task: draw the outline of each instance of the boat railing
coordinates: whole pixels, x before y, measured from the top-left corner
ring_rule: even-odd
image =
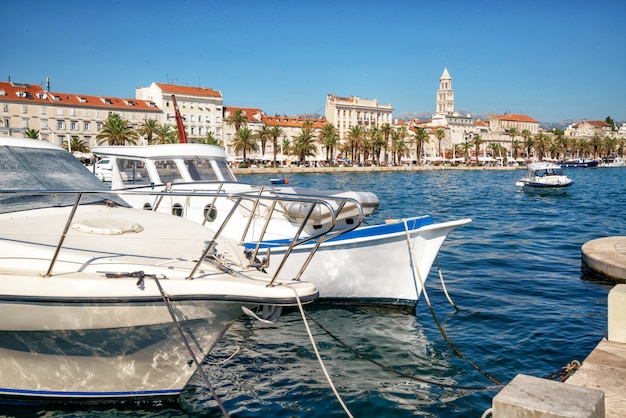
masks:
[[[253,265],[258,255],[264,237],[272,221],[272,213],[278,202],[293,202],[306,204],[309,212],[302,220],[294,236],[287,240],[285,253],[268,286],[274,285],[288,258],[296,247],[312,242],[315,244],[307,248],[308,255],[295,277],[299,279],[311,260],[321,243],[357,228],[364,218],[360,203],[353,198],[345,197],[324,198],[298,195],[283,195],[279,196],[263,194],[256,191],[237,193],[226,193],[220,189],[215,191],[192,191],[168,190],[164,191],[123,189],[115,191],[105,190],[44,190],[0,190],[0,195],[45,196],[76,196],[44,276],[49,278],[53,273],[54,268],[76,214],[86,196],[90,196],[89,201],[92,205],[95,196],[105,204],[113,204],[116,196],[123,200],[125,195],[149,195],[159,199],[166,197],[199,197],[219,199],[229,199],[233,203],[225,219],[204,245],[201,254],[188,279],[193,279],[204,261],[220,263],[220,258],[215,256],[215,245],[235,212],[239,209],[243,201],[252,201],[253,205],[266,205],[270,210],[254,249],[247,257],[255,268],[262,269],[268,264]],[[312,234],[304,236],[302,234],[305,226],[317,206],[323,206],[331,219]],[[358,220],[348,228],[335,230],[338,215],[347,202],[356,205],[359,209]],[[268,247],[266,262],[268,262],[271,251]],[[222,266],[227,271],[228,266]]]

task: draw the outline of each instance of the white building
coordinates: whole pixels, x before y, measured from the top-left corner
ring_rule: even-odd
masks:
[[[175,115],[175,110],[173,106],[172,95],[175,95],[178,107],[184,122],[188,138],[192,142],[205,137],[208,132],[212,132],[217,139],[223,140],[223,129],[222,125],[223,113],[223,100],[221,92],[203,87],[180,86],[153,82],[149,87],[136,88],[135,94],[137,99],[154,101],[163,110],[159,123],[176,126]]]
[[[350,131],[354,126],[360,126],[364,129],[369,129],[373,126],[381,127],[386,124],[393,125],[392,118],[393,108],[391,104],[383,105],[379,104],[377,100],[362,99],[356,96],[345,98],[340,97],[334,94],[329,94],[326,99],[325,114],[327,121],[336,127],[341,140],[347,138]]]

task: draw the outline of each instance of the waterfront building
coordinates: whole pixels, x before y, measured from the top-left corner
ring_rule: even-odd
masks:
[[[284,135],[278,139],[276,152],[278,161],[282,163],[289,163],[293,158],[290,154],[288,148],[292,146],[297,138],[302,134],[302,129],[307,122],[313,130],[315,137],[327,122],[326,118],[322,117],[318,118],[311,118],[299,116],[284,116],[276,115],[272,116],[262,115],[262,122],[269,128],[279,127]],[[325,150],[319,140],[316,144],[317,148],[316,156],[307,161],[325,161]],[[270,143],[263,159],[273,161],[273,149]]]
[[[566,128],[565,133],[566,136],[581,137],[588,137],[599,136],[601,137],[614,135],[613,129],[612,125],[604,121],[582,121],[571,125]]]
[[[39,130],[39,138],[61,146],[73,137],[83,141],[89,146],[96,146],[96,136],[111,113],[118,113],[123,118],[129,121],[134,128],[138,128],[144,120],[158,117],[162,111],[153,101],[105,96],[93,96],[81,94],[50,92],[35,84],[8,82],[0,82],[0,133],[6,135],[27,136],[26,130]]]
[[[325,110],[325,116],[327,121],[335,126],[338,132],[340,140],[346,140],[350,131],[354,126],[359,126],[368,131],[372,126],[381,127],[386,124],[393,124],[392,120],[393,108],[391,104],[383,105],[376,100],[362,99],[356,96],[352,96],[347,98],[341,97],[334,94],[328,94],[326,99]]]
[[[208,132],[212,132],[215,138],[223,141],[222,119],[223,115],[223,99],[220,91],[204,87],[183,86],[153,82],[150,86],[136,88],[135,95],[137,99],[147,100],[155,103],[162,109],[162,113],[158,116],[158,122],[163,125],[171,125],[176,129],[175,111],[171,95],[175,95],[179,111],[184,119],[184,123],[189,142],[197,142],[205,137]]]

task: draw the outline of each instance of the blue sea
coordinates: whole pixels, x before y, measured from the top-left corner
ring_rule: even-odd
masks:
[[[446,170],[372,173],[288,174],[289,185],[325,189],[369,190],[380,196],[380,209],[367,223],[378,223],[384,220],[431,213],[437,222],[472,217],[473,222],[452,232],[439,254],[439,262],[447,289],[458,311],[447,302],[435,265],[426,286],[435,317],[422,298],[414,311],[326,305],[306,306],[309,325],[329,375],[348,410],[354,417],[480,417],[500,389],[491,379],[505,385],[519,373],[540,377],[548,376],[575,360],[582,361],[607,333],[607,295],[613,284],[594,280],[581,274],[581,246],[587,241],[605,236],[626,235],[626,168],[566,169],[575,182],[562,193],[527,192],[514,185],[523,170]],[[203,366],[228,413],[234,417],[306,417],[347,416],[318,364],[299,311],[289,311],[273,326],[244,318],[234,324]],[[88,406],[51,405],[3,407],[6,416],[67,417],[216,417],[223,416],[202,380],[195,376],[176,404],[156,406]],[[239,175],[239,180],[268,185],[275,175]],[[441,333],[434,318],[439,321],[447,339]]]

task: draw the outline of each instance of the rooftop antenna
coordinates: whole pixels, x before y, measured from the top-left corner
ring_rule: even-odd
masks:
[[[51,85],[49,76],[47,77],[46,78],[46,88],[47,92],[50,92],[50,87]]]

